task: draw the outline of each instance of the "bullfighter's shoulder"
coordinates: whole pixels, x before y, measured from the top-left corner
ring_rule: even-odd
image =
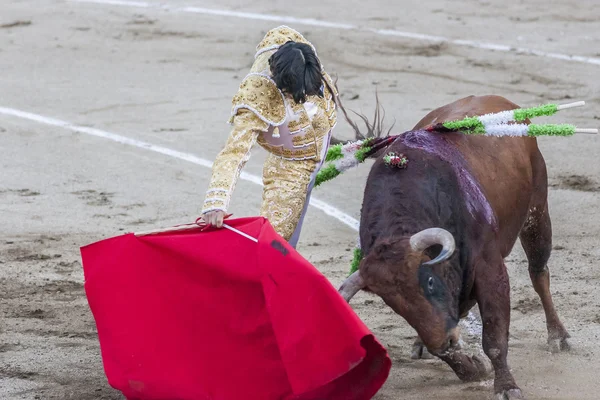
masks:
[[[254,113],[262,120],[273,126],[278,126],[284,123],[286,116],[286,107],[283,94],[269,76],[258,73],[250,73],[242,82],[237,93],[232,100],[232,110],[230,123],[240,109],[246,109]]]

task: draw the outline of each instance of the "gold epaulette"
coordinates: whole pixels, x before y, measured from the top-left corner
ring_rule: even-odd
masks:
[[[286,121],[286,108],[283,95],[274,82],[268,77],[264,75],[256,73],[250,73],[242,82],[237,93],[233,98],[232,103],[232,110],[229,122],[232,123],[235,116],[240,109],[247,109],[251,111],[255,114],[262,120],[272,126],[280,126]]]

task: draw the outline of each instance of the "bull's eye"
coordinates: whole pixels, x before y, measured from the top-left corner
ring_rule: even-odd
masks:
[[[433,277],[429,277],[428,282],[428,288],[430,292],[432,292],[434,287],[434,282]]]

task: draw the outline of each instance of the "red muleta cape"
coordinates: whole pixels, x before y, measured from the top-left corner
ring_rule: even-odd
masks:
[[[264,217],[227,220],[228,225],[255,238],[258,243],[227,229],[202,231],[198,229],[145,236],[126,234],[81,247],[87,299],[96,322],[104,367],[109,384],[122,392],[130,400],[359,400],[372,398],[387,379],[391,363],[386,351],[324,276],[281,238]]]

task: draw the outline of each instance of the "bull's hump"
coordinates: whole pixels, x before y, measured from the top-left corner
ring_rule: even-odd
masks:
[[[475,96],[471,95],[460,99],[431,111],[420,121],[416,125],[413,129],[421,129],[428,125],[463,119],[465,117],[481,115],[519,108],[518,105],[501,96],[491,95]]]
[[[470,166],[460,151],[456,146],[449,138],[452,134],[439,133],[422,130],[414,130],[404,134],[398,139],[402,144],[412,149],[423,151],[444,161],[448,164],[456,178],[461,192],[463,194],[467,209],[475,220],[479,221],[483,220],[495,230],[499,229],[496,216],[490,203],[484,193],[480,184],[476,178],[471,172]]]

